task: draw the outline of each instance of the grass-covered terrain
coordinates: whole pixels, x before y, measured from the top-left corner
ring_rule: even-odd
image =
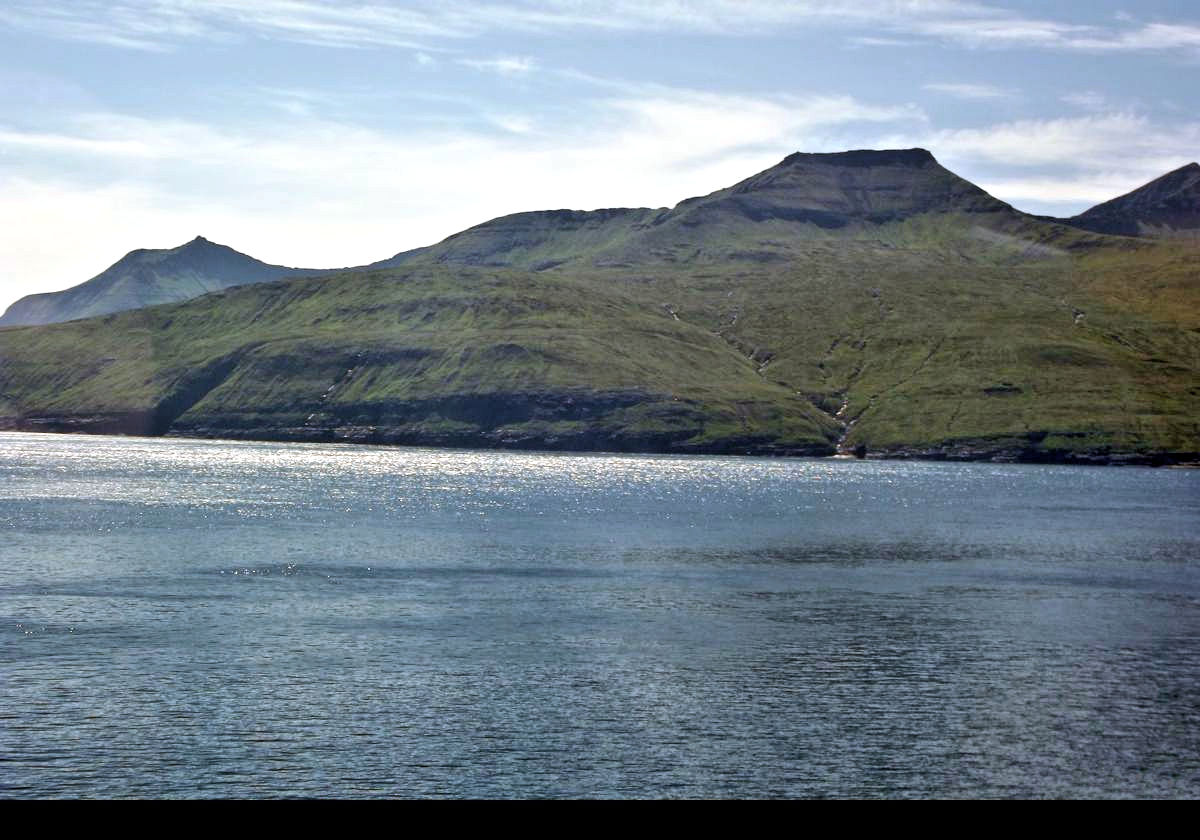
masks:
[[[831,454],[837,449],[883,455],[1051,460],[1195,461],[1200,438],[1200,250],[1188,241],[1152,241],[1090,233],[1021,214],[947,172],[925,155],[882,153],[885,157],[796,156],[748,181],[666,211],[520,214],[473,228],[436,246],[397,256],[390,267],[235,288],[176,304],[52,326],[0,330],[0,425],[11,428],[547,448]]]
[[[754,363],[710,331],[676,319],[617,288],[599,291],[575,279],[514,271],[440,267],[432,269],[393,269],[244,287],[191,302],[58,325],[0,331],[0,380],[6,414],[28,428],[121,430],[155,434],[169,432],[231,436],[588,448],[830,452],[838,425],[801,397],[757,375]]]

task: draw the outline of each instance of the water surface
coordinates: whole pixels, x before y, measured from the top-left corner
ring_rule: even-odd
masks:
[[[475,452],[424,449],[0,434],[0,796],[624,796],[677,797],[788,796],[1197,796],[1200,786],[1200,472],[1135,468]]]

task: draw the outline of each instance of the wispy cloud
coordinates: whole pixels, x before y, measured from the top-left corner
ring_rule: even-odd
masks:
[[[617,96],[607,101],[610,121],[604,143],[633,148],[648,143],[652,156],[673,168],[690,168],[705,160],[732,157],[739,160],[757,156],[761,163],[761,150],[783,150],[832,151],[844,148],[855,127],[866,124],[923,125],[926,115],[915,105],[884,106],[865,102],[846,96],[807,96],[747,97],[695,92],[648,86],[633,95]],[[755,171],[747,161],[735,181]]]
[[[968,13],[942,16],[931,16],[910,21],[908,25],[913,33],[967,47],[990,49],[1074,49],[1081,38],[1103,39],[1103,32],[1090,26],[1063,23],[1059,21],[1010,15],[1000,10],[974,6]]]
[[[487,59],[459,59],[457,63],[479,70],[497,73],[503,75],[523,75],[533,71],[537,64],[533,58],[526,56],[506,56]]]
[[[899,134],[881,138],[882,145],[924,145],[933,150],[942,164],[962,173],[977,173],[973,179],[991,193],[1027,210],[1046,212],[1061,206],[1075,213],[1090,204],[1122,194],[1194,159],[1200,146],[1200,121],[1171,124],[1158,123],[1143,115],[1124,111],[1056,119],[1010,121],[980,128],[935,130],[920,134]]]
[[[970,156],[979,160],[1018,166],[1053,166],[1073,170],[1084,168],[1119,170],[1135,165],[1144,171],[1161,173],[1182,157],[1195,154],[1200,145],[1200,122],[1183,123],[1168,127],[1156,124],[1141,114],[1117,112],[1078,117],[1042,120],[1021,120],[983,128],[942,130],[933,134],[931,141],[945,153]]]
[[[407,154],[425,148],[425,155],[438,155],[451,131],[454,144],[492,145],[502,152],[503,138],[470,127],[478,122],[471,116],[455,129],[443,125],[390,134],[316,116],[316,106],[337,99],[333,95],[303,89],[259,87],[257,97],[274,101],[295,119],[285,124],[269,121],[224,128],[196,121],[145,118],[115,113],[77,114],[57,130],[26,131],[0,125],[0,149],[51,162],[63,155],[118,164],[125,160],[250,169],[262,172],[297,170],[311,172],[343,162],[349,166],[374,169],[367,161],[393,149]],[[559,113],[560,124],[553,127],[554,147],[526,149],[532,153],[569,158],[584,147],[632,158],[634,148],[655,168],[693,158],[709,160],[754,147],[785,153],[797,148],[842,141],[841,128],[861,124],[922,125],[926,115],[915,105],[878,105],[847,96],[745,95],[718,94],[659,85],[630,83],[602,88],[600,95],[567,114]],[[520,112],[484,113],[485,121],[508,134],[529,134],[537,119]],[[340,179],[332,184],[339,190],[346,186]]]
[[[852,4],[831,5],[817,0],[677,0],[670,2],[643,0],[511,0],[461,4],[434,0],[335,2],[331,0],[161,0],[78,0],[69,6],[51,7],[38,0],[7,0],[0,10],[0,25],[61,38],[143,50],[165,50],[194,39],[270,38],[329,47],[400,47],[429,53],[438,44],[499,32],[553,33],[581,29],[620,31],[686,31],[733,35],[818,26],[844,31],[850,43],[860,46],[896,46],[914,38],[932,39],[971,48],[1112,51],[1200,50],[1200,24],[1186,21],[1141,23],[1119,18],[1100,24],[1081,24],[1015,12],[1000,5],[954,0],[859,0]]]
[[[1013,91],[988,84],[962,83],[932,83],[923,85],[923,89],[955,98],[966,100],[989,100],[1011,98],[1016,95]]]
[[[1061,101],[1071,106],[1091,111],[1105,110],[1108,106],[1108,101],[1104,94],[1097,91],[1080,91],[1066,94],[1060,97]]]
[[[532,134],[535,130],[535,122],[530,118],[520,114],[489,114],[486,120],[506,132],[517,134]]]
[[[1175,24],[1151,23],[1142,26],[1113,33],[1103,33],[1097,36],[1091,36],[1074,39],[1070,45],[1082,49],[1092,49],[1102,51],[1130,51],[1145,50],[1200,49],[1200,25],[1180,23]]]
[[[852,47],[872,48],[875,47],[908,47],[916,45],[918,42],[912,39],[881,36],[853,36],[848,39],[848,44]]]
[[[79,158],[142,163],[188,160],[198,163],[222,159],[240,149],[240,142],[234,137],[217,129],[193,122],[175,119],[150,120],[112,113],[92,113],[74,116],[68,129],[57,131],[22,131],[0,125],[0,148],[13,154],[19,153],[39,159],[62,155]]]
[[[426,49],[428,40],[461,37],[471,33],[444,14],[432,14],[431,10],[390,3],[338,3],[321,0],[256,0],[250,3],[233,0],[78,0],[69,7],[53,8],[37,0],[12,0],[0,9],[0,24],[53,37],[141,49],[167,50],[192,39],[235,40],[250,36],[291,41],[327,47],[364,47],[379,46]]]
[[[1161,174],[1131,175],[1125,172],[1095,171],[1082,176],[1076,173],[1066,176],[1001,176],[983,179],[983,185],[994,195],[998,195],[1028,211],[1063,216],[1075,215],[1085,209],[1126,193]]]

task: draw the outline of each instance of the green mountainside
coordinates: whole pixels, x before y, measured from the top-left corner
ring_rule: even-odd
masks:
[[[791,155],[776,166],[727,189],[665,209],[535,212],[502,217],[366,269],[227,289],[189,301],[50,326],[0,330],[0,428],[551,449],[897,456],[1087,462],[1182,462],[1200,459],[1200,252],[1190,240],[1113,237],[1022,214],[944,169],[924,150]]]
[[[202,237],[172,249],[135,250],[94,278],[72,288],[57,292],[29,295],[13,303],[0,318],[0,326],[39,325],[90,317],[159,304],[186,300],[210,292],[236,285],[271,281],[298,274],[319,274],[327,271],[269,265],[225,246],[210,242]]]

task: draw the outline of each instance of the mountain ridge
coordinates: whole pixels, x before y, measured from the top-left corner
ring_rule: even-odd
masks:
[[[309,269],[270,265],[200,236],[174,249],[136,249],[92,279],[62,291],[29,295],[13,303],[0,318],[0,327],[52,323],[187,299],[228,286],[270,281],[289,276],[329,274],[336,271],[381,269],[417,264],[453,264],[549,270],[583,264],[610,265],[735,259],[779,262],[803,257],[793,246],[780,247],[780,241],[839,236],[877,236],[902,247],[911,239],[894,225],[933,211],[969,213],[980,226],[965,249],[988,243],[991,254],[1003,252],[1006,239],[1015,235],[1024,242],[1040,237],[1036,247],[1053,247],[1067,235],[1037,227],[1041,222],[1098,234],[1150,237],[1200,234],[1200,167],[1193,162],[1127,194],[1067,219],[1033,216],[1015,208],[941,166],[929,150],[916,148],[883,150],[860,149],[829,153],[792,152],[775,165],[735,184],[706,195],[683,199],[672,207],[524,211],[481,222],[429,246],[418,247],[354,269]],[[738,247],[715,254],[701,234],[716,224],[727,242],[737,238],[731,228],[741,228]],[[1179,194],[1192,197],[1190,205],[1168,213],[1175,227],[1165,224],[1162,211],[1145,207],[1177,199]],[[172,262],[163,256],[188,254],[220,258]],[[758,236],[766,221],[780,227],[769,237]],[[1094,247],[1095,241],[1070,241],[1070,247]],[[1173,192],[1164,188],[1181,179],[1189,179]],[[1015,249],[1027,255],[1028,245]]]
[[[734,185],[668,208],[537,212],[501,217],[400,257],[398,265],[236,286],[190,300],[61,324],[0,330],[0,428],[424,445],[656,452],[945,458],[1093,463],[1178,463],[1200,460],[1200,249],[1188,242],[1103,235],[1022,213],[942,167],[926,151],[858,152],[842,157],[797,155]]]

